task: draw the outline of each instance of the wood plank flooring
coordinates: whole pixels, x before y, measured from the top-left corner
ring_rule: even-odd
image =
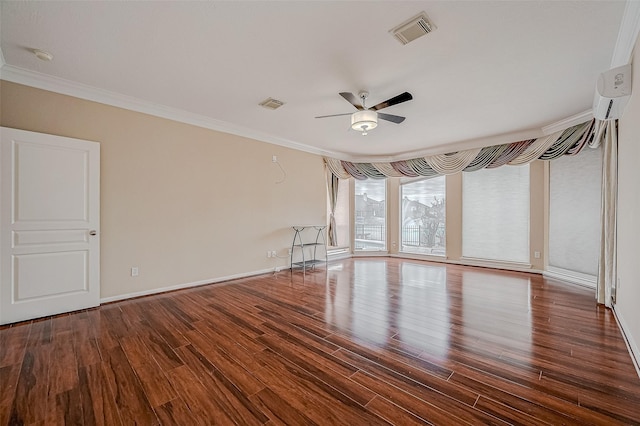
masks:
[[[188,425],[343,425],[588,424],[599,425],[640,424],[640,382],[612,313],[595,303],[593,292],[536,275],[388,258],[360,258],[336,262],[308,274],[288,271],[110,304],[102,307],[0,328],[0,425],[82,424],[87,425],[147,424]]]

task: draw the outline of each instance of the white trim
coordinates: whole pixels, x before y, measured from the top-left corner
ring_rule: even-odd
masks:
[[[611,62],[611,68],[615,68],[619,66],[625,65],[630,62],[632,53],[640,31],[640,1],[634,0],[627,0],[625,10],[621,22],[619,31]]]
[[[550,135],[556,132],[564,130],[576,125],[581,124],[592,119],[593,119],[593,110],[591,109],[580,113],[579,113],[543,127],[542,131],[544,135]]]
[[[2,49],[0,47],[0,69],[2,69],[6,64],[6,62],[3,55]]]
[[[204,128],[228,133],[282,146],[318,155],[332,156],[333,153],[307,145],[263,133],[241,126],[182,110],[146,101],[133,97],[97,88],[87,85],[5,64],[0,69],[0,79],[74,97],[151,115]]]
[[[445,263],[452,263],[444,256],[437,256],[428,254],[414,253],[400,251],[390,256],[393,257],[407,259],[423,260],[428,261],[438,262]]]
[[[348,161],[363,162],[387,162],[400,161],[415,158],[441,154],[476,148],[482,148],[495,145],[511,143],[547,136],[554,133],[588,121],[593,118],[593,111],[590,109],[555,122],[541,128],[527,129],[519,131],[460,141],[432,147],[423,150],[400,153],[392,156],[361,156],[355,157],[341,153],[334,153],[332,158]]]
[[[548,266],[546,270],[543,274],[546,277],[568,281],[581,286],[586,287],[590,289],[595,289],[597,282],[597,277],[595,276],[578,272],[550,266]]]
[[[356,250],[352,255],[352,257],[388,257],[391,255],[386,251],[376,251]]]
[[[399,153],[395,155],[383,157],[377,156],[360,156],[356,158],[340,153],[336,153],[334,157],[341,160],[357,162],[391,162],[442,154],[471,149],[516,142],[525,140],[538,138],[544,135],[541,129],[525,129],[525,130],[473,139],[447,143],[422,150]]]
[[[328,262],[329,262],[346,259],[351,258],[352,256],[351,252],[348,250],[344,250],[346,251],[341,251],[334,254],[328,253]]]
[[[218,284],[226,281],[258,275],[260,275],[274,272],[274,268],[270,268],[246,273],[237,274],[193,282],[180,284],[147,290],[137,292],[129,293],[106,297],[100,299],[101,304],[139,297],[183,289],[200,286],[211,284]],[[287,266],[280,269],[289,269]]]
[[[182,110],[146,101],[133,97],[60,78],[24,69],[4,63],[0,53],[0,79],[36,88],[151,115],[204,128],[228,133],[309,153],[354,162],[390,162],[463,150],[533,139],[553,133],[552,128],[562,130],[590,119],[593,114],[589,111],[553,123],[541,129],[537,128],[444,144],[423,150],[400,153],[392,156],[355,156],[340,152],[330,151],[256,131],[252,129]]]
[[[471,257],[461,256],[460,261],[473,266],[480,266],[491,267],[501,269],[526,270],[530,270],[532,265],[530,263],[514,261],[503,261]]]
[[[481,267],[502,270],[539,274],[543,274],[542,270],[535,269],[529,264],[514,262],[503,262],[469,258],[462,258],[459,260],[451,260],[445,257],[404,253],[390,254],[389,257],[418,260],[457,265]]]
[[[613,304],[612,311],[617,322],[622,335],[630,355],[638,377],[640,377],[640,350],[635,342],[632,337],[632,334],[627,332],[628,327],[622,316],[617,312]]]

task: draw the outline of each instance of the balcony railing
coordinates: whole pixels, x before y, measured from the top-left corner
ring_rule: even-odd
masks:
[[[430,235],[433,231],[429,228],[421,226],[404,226],[401,230],[402,251],[408,251],[431,254],[444,255],[444,230],[440,229],[434,235]],[[355,230],[356,250],[383,250],[386,245],[386,225],[355,224]]]
[[[360,239],[374,241],[384,241],[386,238],[386,225],[374,225],[360,224],[356,224],[355,229],[356,239]]]
[[[444,241],[445,237],[443,229],[433,233],[432,229],[420,226],[404,226],[401,230],[402,251],[406,251],[429,254],[441,255],[445,255],[444,246]]]
[[[384,250],[386,246],[386,225],[355,224],[355,250]]]

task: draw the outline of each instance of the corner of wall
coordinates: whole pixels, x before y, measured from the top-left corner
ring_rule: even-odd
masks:
[[[640,102],[640,45],[637,40],[631,62],[635,65],[632,70],[632,78],[634,90],[623,116],[619,121],[618,148],[618,197],[617,220],[617,264],[618,278],[615,311],[621,329],[636,363],[640,365],[640,352],[637,345],[640,340],[640,266],[638,260],[638,235],[640,235],[640,224],[637,219],[637,213],[640,209],[640,194],[637,189],[640,181],[640,170],[637,166],[637,160],[640,156]]]
[[[614,316],[623,335],[624,340],[629,352],[638,377],[640,377],[640,350],[637,345],[635,339],[628,335],[627,331],[629,328],[625,320],[623,315],[618,311],[614,305],[612,310],[614,314]]]

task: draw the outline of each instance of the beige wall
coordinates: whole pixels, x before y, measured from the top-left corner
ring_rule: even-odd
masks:
[[[322,159],[317,156],[241,137],[205,129],[97,103],[2,81],[0,85],[0,126],[96,141],[101,143],[101,296],[105,298],[264,270],[287,265],[287,254],[293,235],[290,226],[299,223],[326,223],[326,190]],[[283,174],[271,160],[275,154],[287,174],[286,181],[277,185]],[[282,258],[267,259],[266,250],[276,250]],[[140,268],[140,277],[129,277],[132,265]]]
[[[545,235],[545,219],[548,209],[546,205],[545,176],[549,175],[547,162],[535,161],[530,166],[530,257],[531,270],[544,271]],[[447,261],[472,264],[462,258],[462,173],[446,176],[446,243]],[[400,178],[389,178],[387,188],[387,200],[388,246],[390,254],[398,254],[399,244],[400,199],[399,192]],[[430,257],[411,254],[406,256],[437,260],[444,260],[439,257]],[[496,262],[487,261],[482,263],[488,266],[503,267],[507,266]],[[538,259],[534,257],[534,251],[539,251],[541,255]],[[513,266],[514,269],[522,269],[517,266]]]
[[[636,42],[635,51],[632,60],[633,68],[632,86],[634,92],[619,123],[619,179],[618,222],[618,266],[619,286],[617,290],[617,302],[615,306],[615,310],[625,329],[627,335],[632,345],[636,359],[640,364],[640,311],[637,307],[640,303],[640,188],[640,167],[638,163],[640,159],[640,43]]]

